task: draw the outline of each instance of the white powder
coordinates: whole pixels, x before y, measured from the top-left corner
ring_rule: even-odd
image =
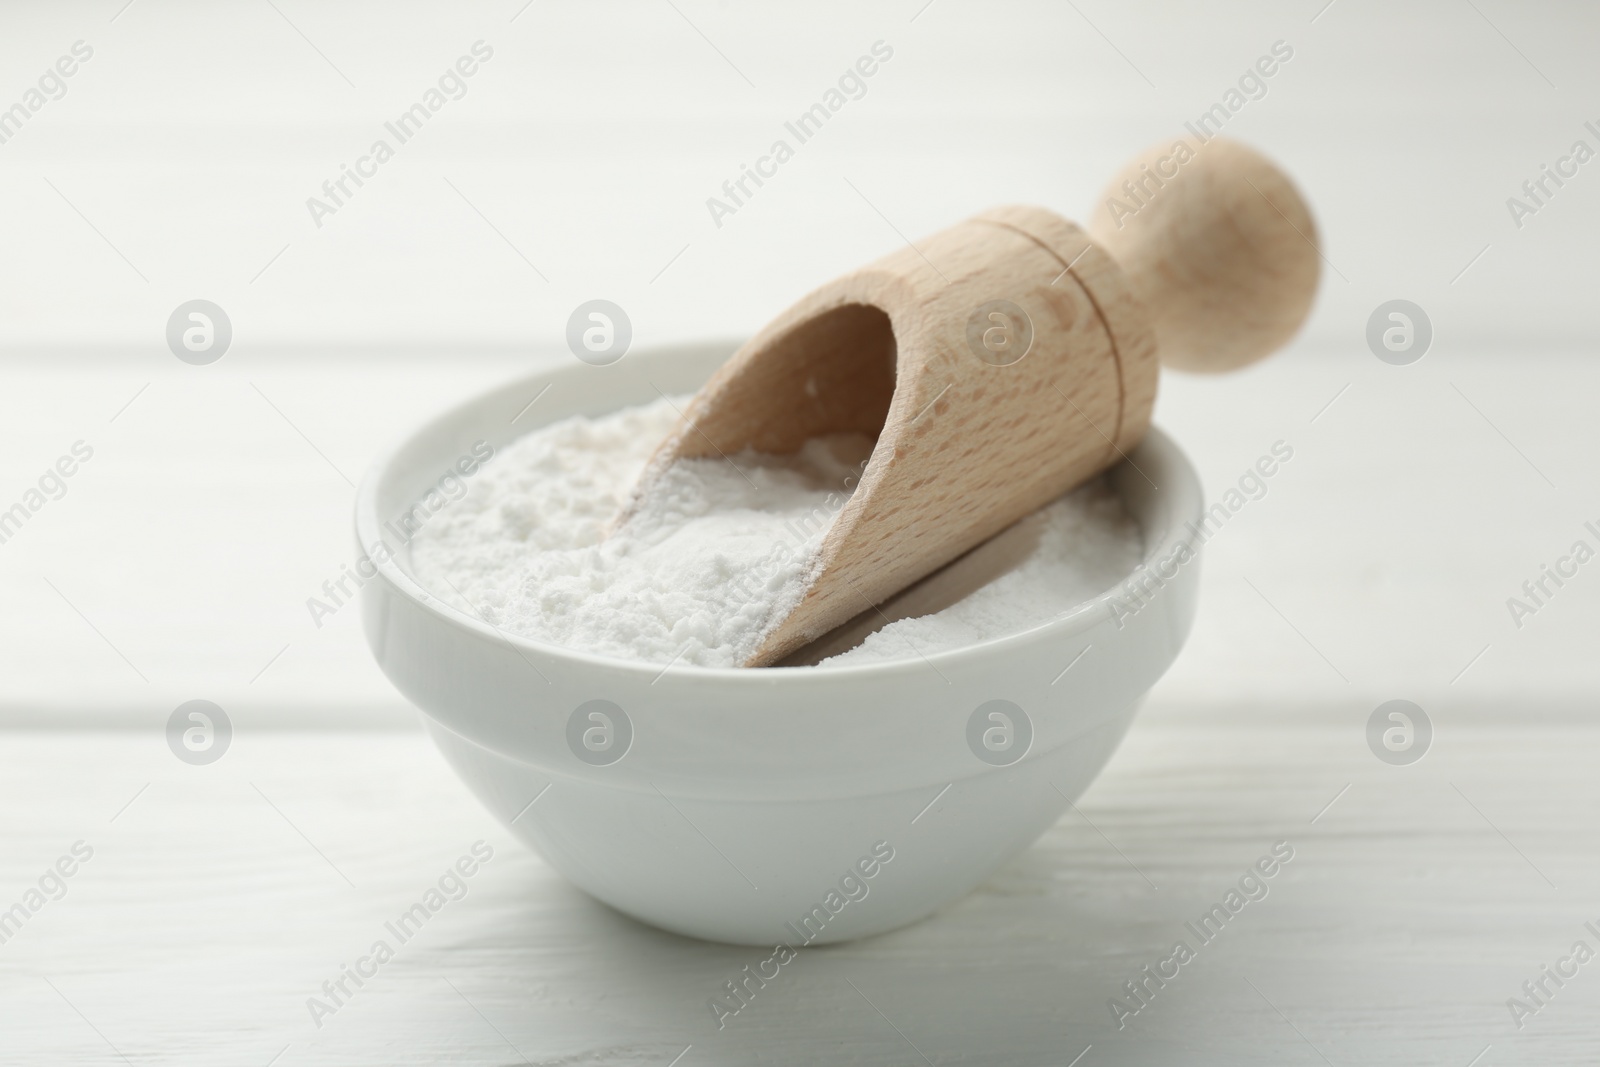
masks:
[[[871,448],[868,438],[848,434],[812,441],[798,456],[778,457],[746,452],[735,457],[684,461],[670,468],[628,523],[610,537],[603,537],[658,443],[671,431],[678,415],[665,400],[595,418],[573,417],[526,434],[485,463],[465,494],[435,515],[411,543],[414,572],[428,589],[506,632],[578,650],[655,663],[738,666],[754,651],[762,634],[796,603],[827,522],[842,506]],[[1115,496],[1096,481],[1062,498],[1029,520],[1028,553],[1008,571],[935,614],[894,622],[830,663],[888,660],[943,651],[1040,624],[1114,584],[1133,567],[1141,552],[1140,535]]]
[[[895,621],[866,636],[859,645],[823,661],[829,664],[856,663],[893,659],[950,650],[1024,630],[1047,621],[1113,586],[1131,571],[1143,553],[1140,530],[1124,510],[1121,499],[1098,479],[1054,501],[1001,538],[1015,536],[1026,549],[1020,560],[1012,561],[1013,552],[999,554],[999,562],[1010,567],[939,611],[899,619],[893,602],[884,608]]]

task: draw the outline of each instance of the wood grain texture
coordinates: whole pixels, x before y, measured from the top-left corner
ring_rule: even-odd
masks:
[[[878,434],[871,461],[822,541],[809,587],[793,612],[769,631],[750,665],[773,663],[914,582],[1118,460],[1147,429],[1156,386],[1154,342],[1131,290],[1114,263],[1078,228],[1043,208],[1011,207],[980,215],[817,289],[751,339],[696,397],[641,483],[639,500],[653,476],[681,458],[731,457],[745,448],[786,453],[816,435],[847,430]],[[1013,349],[991,352],[977,337],[990,327],[1009,331]],[[1016,338],[1032,336],[1020,357]]]
[[[1595,728],[1577,718],[1558,724],[1530,706],[1518,724],[1488,724],[1462,706],[1437,705],[1435,749],[1408,769],[1379,764],[1362,739],[1365,705],[1218,710],[1176,703],[1147,708],[1099,781],[1033,848],[944,912],[888,936],[805,952],[720,1031],[705,1002],[762,953],[673,937],[621,917],[565,883],[474,802],[421,733],[242,731],[222,761],[200,769],[173,760],[157,729],[82,733],[0,732],[0,899],[7,907],[76,839],[94,846],[96,856],[0,952],[0,1060],[10,1064],[205,1064],[211,1067],[458,1064],[665,1067],[692,1045],[676,1067],[761,1064],[921,1065],[958,1066],[1068,1063],[1092,1045],[1077,1067],[1344,1064],[1464,1066],[1490,1045],[1477,1067],[1586,1062],[1592,1056],[1600,977],[1591,962],[1519,1032],[1503,1003],[1597,919]],[[320,1029],[304,1004],[479,837],[496,849],[493,860]],[[1105,1002],[1158,957],[1278,839],[1291,842],[1296,858],[1122,1030]],[[947,795],[895,840],[896,849],[917,849],[946,811]]]
[[[1160,361],[1187,370],[1226,371],[1264,357],[1289,340],[1308,314],[1320,274],[1315,225],[1294,185],[1265,157],[1235,142],[1214,138],[1197,147],[1181,142],[1150,150],[1127,165],[1096,212],[1093,243],[1081,229],[1042,207],[1011,206],[988,211],[827,284],[798,302],[743,347],[697,396],[652,460],[620,522],[640,504],[661,472],[681,458],[731,458],[744,449],[787,454],[822,433],[859,432],[878,435],[870,462],[838,514],[816,516],[827,528],[799,602],[767,630],[747,666],[772,665],[877,605],[1123,457],[1150,425]]]
[[[1317,229],[1311,211],[1291,180],[1267,158],[1236,141],[1215,137],[1201,144],[1191,138],[1162,142],[1137,155],[1109,182],[1093,212],[1090,229],[1095,241],[1110,252],[1126,271],[1153,317],[1163,364],[1186,371],[1217,372],[1235,369],[1273,353],[1296,333],[1309,313],[1321,271]]]

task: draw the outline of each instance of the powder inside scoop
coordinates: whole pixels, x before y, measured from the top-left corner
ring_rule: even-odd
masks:
[[[577,650],[654,663],[736,667],[752,654],[762,635],[797,603],[827,525],[844,505],[871,451],[871,440],[859,435],[836,435],[811,441],[798,455],[780,457],[747,452],[731,457],[682,461],[667,469],[625,525],[604,537],[655,448],[676,424],[676,410],[665,400],[593,418],[575,417],[535,430],[504,448],[470,481],[467,492],[431,518],[411,544],[416,576],[436,594],[507,632]],[[1113,493],[1096,481],[1044,508],[1037,546],[1015,568],[933,615],[894,622],[827,665],[925,655],[1037,625],[1113,584],[1132,568],[1140,553],[1140,534]]]

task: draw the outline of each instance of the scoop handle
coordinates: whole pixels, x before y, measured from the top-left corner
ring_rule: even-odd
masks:
[[[1318,235],[1310,210],[1290,179],[1266,157],[1234,141],[1216,137],[1199,144],[1192,138],[1156,145],[1135,157],[1108,184],[1090,219],[1089,233],[1121,266],[1151,316],[1162,364],[1184,371],[1221,372],[1238,368],[1271,354],[1293,336],[1308,315],[1321,273]]]

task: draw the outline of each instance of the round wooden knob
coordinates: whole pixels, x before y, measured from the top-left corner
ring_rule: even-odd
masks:
[[[1307,205],[1287,176],[1265,157],[1237,142],[1217,137],[1197,146],[1193,140],[1165,142],[1138,155],[1109,183],[1093,213],[1089,233],[1123,268],[1152,318],[1162,364],[1185,371],[1220,372],[1242,367],[1275,351],[1297,331],[1309,312],[1321,271],[1315,225]]]

